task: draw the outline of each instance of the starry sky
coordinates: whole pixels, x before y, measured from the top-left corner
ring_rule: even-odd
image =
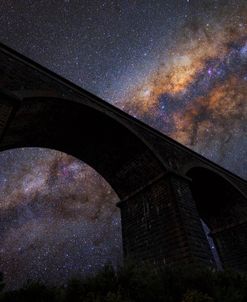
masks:
[[[106,1],[52,0],[46,1],[25,0],[21,1],[3,0],[0,4],[0,41],[102,98],[247,180],[247,101],[247,2],[243,0],[175,0]],[[10,287],[19,287],[24,280],[31,278],[54,282],[60,282],[75,274],[83,274],[95,271],[110,260],[116,266],[121,260],[121,238],[120,215],[115,205],[118,198],[110,186],[94,170],[71,156],[52,150],[31,148],[5,151],[0,156],[1,171],[0,176],[0,219],[0,271],[4,271]]]

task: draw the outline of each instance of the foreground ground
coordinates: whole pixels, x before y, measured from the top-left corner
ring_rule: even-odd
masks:
[[[4,291],[4,280],[0,277],[0,302],[32,302],[48,302],[52,301],[57,302],[61,301],[102,302],[174,302],[247,302],[247,274],[243,274],[227,270],[222,272],[195,266],[171,267],[166,266],[158,269],[150,265],[141,266],[131,263],[127,263],[116,271],[110,266],[105,267],[102,271],[92,277],[86,278],[82,280],[69,280],[67,285],[56,287],[46,286],[45,284],[29,281],[23,288],[13,291]]]

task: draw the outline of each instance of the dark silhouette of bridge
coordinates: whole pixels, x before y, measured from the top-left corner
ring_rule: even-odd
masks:
[[[1,44],[0,52],[0,150],[22,147],[43,147],[62,151],[81,159],[101,174],[110,184],[121,200],[118,204],[121,212],[124,254],[140,260],[149,260],[158,264],[167,263],[190,263],[195,262],[208,265],[214,265],[214,260],[201,221],[205,222],[211,231],[211,235],[217,247],[223,267],[229,267],[240,270],[247,270],[247,182],[125,113]]]

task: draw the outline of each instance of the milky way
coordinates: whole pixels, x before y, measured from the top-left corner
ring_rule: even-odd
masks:
[[[247,6],[243,6],[236,11],[241,10],[238,15],[238,23],[234,22],[227,16],[218,15],[211,19],[196,21],[185,24],[183,35],[175,48],[171,48],[168,54],[159,61],[155,69],[135,87],[127,91],[122,99],[116,102],[117,106],[180,142],[247,179],[247,140],[242,139],[247,131],[247,41],[247,33],[245,24],[247,17]]]
[[[14,151],[6,151],[1,156],[7,163],[6,168],[1,171],[1,185],[0,216],[1,222],[0,271],[4,272],[8,287],[15,287],[22,284],[24,280],[31,279],[58,282],[66,281],[69,277],[88,274],[100,269],[105,264],[111,263],[117,266],[121,260],[121,237],[120,214],[115,204],[119,200],[109,185],[92,169],[78,160],[60,152],[43,149],[22,149]],[[13,168],[20,173],[14,173],[8,167]],[[10,163],[16,160],[15,167]]]
[[[161,1],[35,1],[27,0],[19,2],[9,0],[0,2],[1,41],[97,95],[242,177],[247,179],[247,101],[247,4],[245,0],[203,1],[199,0]],[[117,265],[121,260],[121,236],[119,212],[115,205],[118,198],[111,188],[94,170],[70,156],[49,150],[40,149],[9,150],[0,155],[1,170],[0,179],[0,215],[1,221],[0,270],[4,271],[10,287],[17,287],[29,278],[59,283],[74,275],[94,272],[107,262]]]

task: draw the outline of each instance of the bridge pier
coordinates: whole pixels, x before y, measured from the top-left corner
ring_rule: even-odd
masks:
[[[184,263],[198,263],[213,266],[215,265],[211,251],[194,201],[191,194],[189,184],[190,180],[182,176],[172,173],[167,173],[151,182],[145,187],[132,194],[128,197],[117,204],[121,211],[123,244],[124,252],[125,257],[130,257],[139,261],[149,261],[159,265],[161,264]]]

